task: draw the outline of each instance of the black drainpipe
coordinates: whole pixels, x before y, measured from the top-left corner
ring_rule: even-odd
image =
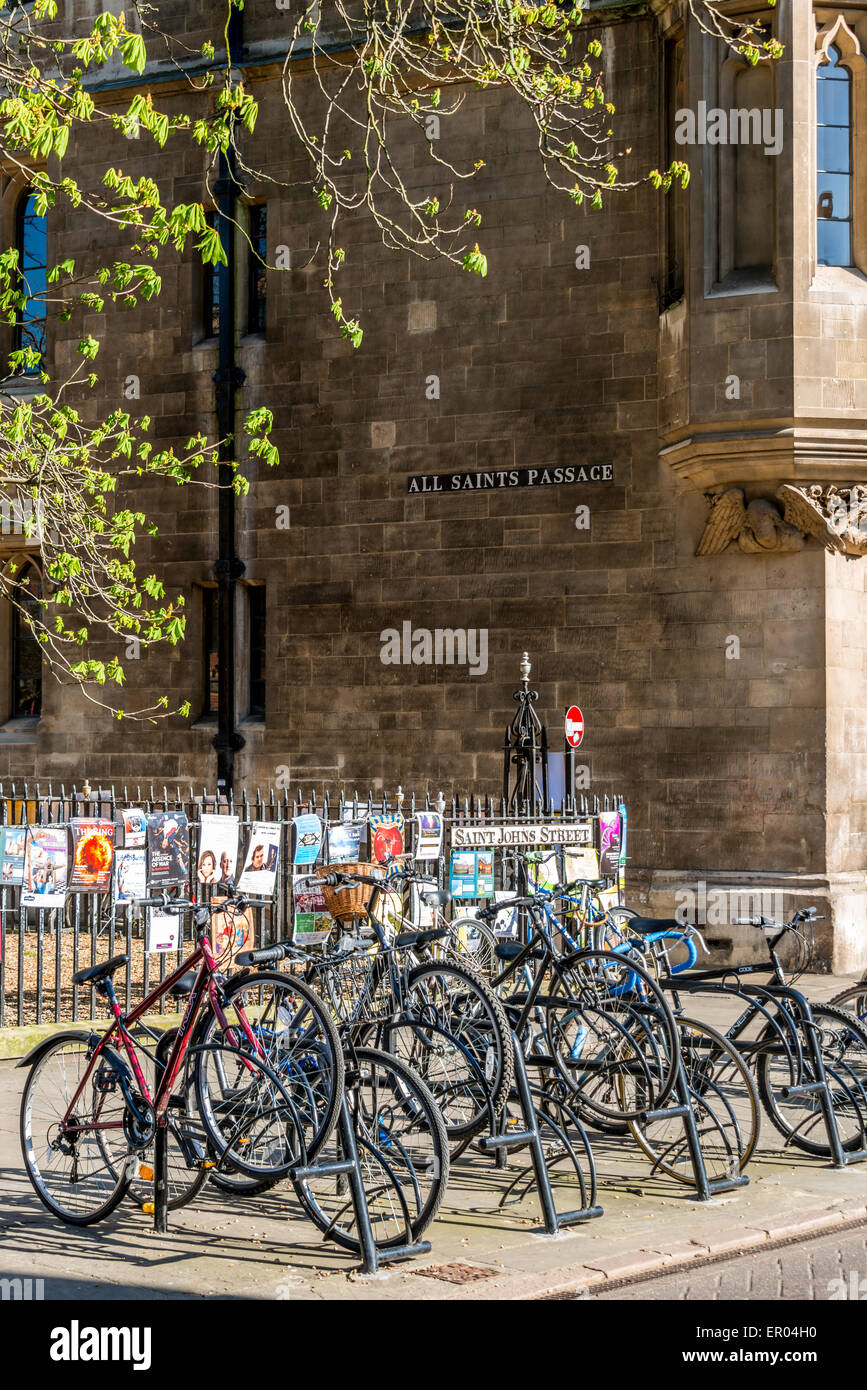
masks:
[[[218,474],[218,557],[212,569],[218,585],[218,731],[212,743],[217,753],[217,794],[230,795],[233,788],[235,754],[246,742],[236,727],[235,682],[235,654],[236,644],[235,603],[237,583],[246,569],[236,550],[236,495],[231,485],[235,474],[229,462],[236,457],[236,393],[246,379],[235,358],[235,313],[236,263],[234,225],[238,188],[233,149],[226,154],[220,153],[215,192],[219,219],[224,219],[227,265],[217,267],[220,304],[217,370],[215,374],[217,427],[220,440]],[[243,49],[242,11],[232,6],[229,22],[229,62],[234,67],[241,62]]]

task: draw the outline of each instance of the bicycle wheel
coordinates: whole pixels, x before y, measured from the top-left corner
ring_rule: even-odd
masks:
[[[745,1168],[755,1150],[760,1128],[760,1108],[755,1084],[746,1062],[731,1042],[710,1026],[696,1020],[681,1018],[679,1022],[681,1054],[707,1176],[711,1181],[736,1176]],[[683,1118],[670,1117],[647,1122],[643,1119],[630,1119],[629,1127],[639,1146],[651,1161],[655,1172],[660,1171],[687,1185],[695,1186],[695,1176]]]
[[[20,1110],[20,1136],[26,1171],[39,1198],[53,1214],[71,1225],[90,1225],[109,1215],[121,1202],[128,1188],[131,1149],[126,1130],[127,1105],[118,1081],[124,1064],[113,1050],[106,1046],[93,1064],[90,1037],[84,1033],[70,1033],[59,1036],[34,1062],[24,1087]]]
[[[167,1117],[167,1206],[170,1211],[181,1209],[196,1197],[208,1180],[205,1137],[196,1112],[191,1081],[182,1079],[175,1093],[170,1099]],[[132,1174],[127,1196],[144,1210],[152,1210],[155,1199],[155,1146],[151,1141],[131,1165]],[[179,1031],[176,1027],[163,1033],[155,1050],[155,1060],[152,1065],[153,1083],[147,1078],[151,1094],[155,1095],[158,1082]]]
[[[307,1154],[312,1158],[335,1126],[343,1088],[344,1062],[340,1039],[329,1012],[313,989],[295,976],[272,970],[240,975],[226,985],[223,1005],[229,1029],[225,1034],[215,1013],[210,1012],[195,1039],[198,1045],[223,1040],[260,1059],[279,1077],[280,1083],[292,1101],[293,1119],[301,1122]],[[267,1175],[260,1171],[256,1176],[263,1180]]]
[[[639,1117],[645,1110],[661,1107],[673,1088],[679,1063],[679,1045],[676,1021],[659,987],[639,964],[616,952],[586,951],[565,958],[557,967],[550,994],[542,1000],[548,1045],[557,1070],[573,1091],[580,1093],[581,1106],[611,1121]]]
[[[396,1027],[388,1029],[389,1050],[394,1050],[426,1080],[443,1115],[451,1141],[469,1138],[488,1125],[491,1114],[501,1111],[514,1080],[514,1042],[501,1001],[476,973],[465,966],[427,962],[410,970],[406,981],[405,1014]]]
[[[831,1006],[843,1008],[850,1012],[855,1014],[862,1026],[867,1026],[867,984],[862,980],[833,997],[829,1002]]]
[[[444,1122],[430,1090],[413,1070],[394,1055],[370,1048],[357,1048],[347,1081],[347,1101],[357,1143],[362,1178],[375,1244],[380,1252],[407,1242],[417,1242],[434,1219],[444,1197],[449,1177],[449,1145]],[[311,1176],[294,1184],[305,1212],[325,1235],[353,1253],[362,1250],[348,1175]],[[345,1157],[339,1128],[320,1152],[319,1162]]]
[[[811,1056],[809,1029],[803,1018],[793,1016],[786,1009],[784,1022],[791,1036],[791,1046],[787,1046],[776,1031],[769,1027],[762,1036],[756,1054],[756,1071],[759,1093],[768,1117],[787,1142],[809,1154],[824,1157],[831,1156],[824,1113],[818,1093],[784,1095],[786,1088],[809,1084],[816,1080],[816,1068]],[[843,1150],[854,1150],[867,1145],[867,1032],[853,1013],[828,1005],[810,1005]]]
[[[467,963],[486,980],[490,979],[495,972],[498,963],[495,955],[498,939],[490,925],[476,918],[468,917],[455,918],[450,924],[450,936],[441,944],[451,949],[458,963]]]
[[[304,1118],[276,1073],[247,1048],[243,1050],[229,1044],[225,1038],[219,1037],[213,1041],[196,1043],[193,1048],[195,1085],[198,1110],[219,1165],[229,1165],[247,1176],[278,1179],[287,1176],[293,1167],[308,1160],[304,1136]]]

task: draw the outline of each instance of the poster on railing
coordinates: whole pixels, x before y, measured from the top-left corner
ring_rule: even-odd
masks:
[[[414,856],[415,860],[431,860],[438,859],[442,853],[443,837],[443,818],[438,812],[430,811],[424,811],[415,813],[415,825]]]
[[[616,876],[619,868],[621,840],[621,819],[618,812],[599,812],[599,832],[600,870],[602,876]]]
[[[150,812],[147,817],[148,863],[149,883],[158,886],[171,884],[186,885],[189,879],[189,828],[186,813],[182,811]]]
[[[138,808],[126,808],[117,814],[119,833],[116,843],[126,848],[145,848],[147,840],[147,820],[145,812]]]
[[[69,822],[72,842],[72,856],[67,888],[70,892],[105,893],[110,890],[113,864],[115,826],[113,820],[101,819],[75,818]]]
[[[238,891],[258,897],[269,898],[273,895],[276,883],[280,838],[280,824],[275,822],[254,822],[251,827],[243,868],[237,884]]]
[[[568,848],[564,851],[564,883],[568,884],[580,880],[593,880],[600,877],[598,851],[590,848],[582,848],[578,849]]]
[[[316,814],[306,814],[292,818],[293,864],[298,865],[313,865],[318,858],[321,850],[324,830],[322,822]]]
[[[239,841],[239,818],[234,815],[201,814],[200,829],[196,874],[197,883],[208,885],[227,885],[234,882],[237,868]]]
[[[254,909],[248,908],[243,911],[213,912],[211,919],[211,943],[214,954],[218,958],[221,970],[226,970],[240,951],[255,949],[255,932]],[[227,899],[216,892],[211,899],[211,908],[217,907]]]
[[[483,898],[492,897],[494,890],[494,875],[493,852],[489,850],[460,850],[452,851],[450,865],[450,891],[453,897],[464,898]]]
[[[64,906],[68,873],[68,834],[66,826],[47,826],[30,826],[27,833],[22,900],[24,906],[52,908]]]
[[[395,858],[404,853],[404,834],[405,824],[403,815],[397,811],[369,816],[370,850],[372,859],[377,863],[383,864],[390,858]]]
[[[19,886],[23,883],[24,875],[27,826],[5,826],[2,833],[2,882],[2,886]]]
[[[148,907],[147,912],[147,934],[146,949],[147,953],[162,953],[178,949],[181,918],[180,913],[168,912],[160,908]]]
[[[327,848],[327,860],[329,864],[342,864],[363,861],[362,838],[366,832],[366,824],[361,821],[353,821],[328,827]]]
[[[554,850],[546,853],[528,853],[527,857],[528,865],[528,881],[532,892],[538,889],[546,891],[553,891],[560,886],[559,852]]]
[[[506,939],[516,939],[519,934],[519,920],[517,907],[511,907],[504,910],[497,915],[492,924],[496,936]],[[514,897],[516,893],[512,890],[496,890],[493,896],[495,902],[502,902]]]
[[[328,912],[323,890],[305,876],[298,879],[293,889],[295,913],[294,924],[294,939],[299,946],[310,946],[318,944],[325,940],[334,926],[334,921]]]
[[[148,897],[147,884],[146,853],[145,848],[117,848],[115,855],[116,901],[120,903],[132,902]]]

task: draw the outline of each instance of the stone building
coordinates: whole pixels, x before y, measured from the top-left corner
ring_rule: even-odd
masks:
[[[347,224],[341,294],[364,315],[364,345],[355,352],[334,329],[313,251],[323,232],[279,91],[286,19],[273,4],[247,3],[240,62],[261,107],[250,160],[277,183],[247,184],[239,207],[275,267],[262,277],[239,247],[233,325],[236,418],[260,403],[275,409],[279,469],[252,468],[250,494],[236,503],[235,670],[219,672],[215,581],[219,501],[212,490],[147,487],[140,500],[161,531],[148,557],[188,602],[187,642],[127,661],[130,708],[159,694],[193,701],[193,719],[120,727],[45,674],[37,719],[25,649],[7,612],[0,633],[9,718],[0,734],[0,777],[79,782],[215,784],[215,692],[220,679],[234,682],[234,781],[264,788],[287,774],[305,786],[499,789],[502,734],[524,648],[551,725],[573,700],[584,708],[590,793],[617,785],[629,799],[632,886],[650,908],[670,910],[680,887],[783,889],[787,902],[820,906],[823,960],[848,969],[867,963],[867,655],[864,578],[857,523],[832,529],[827,489],[867,482],[867,149],[867,3],[835,8],[794,0],[759,15],[786,48],[780,61],[751,68],[703,32],[681,4],[651,4],[594,4],[589,22],[601,33],[626,178],[687,158],[690,186],[665,198],[645,182],[583,211],[545,184],[527,113],[498,91],[473,91],[442,134],[452,152],[486,159],[472,191],[490,267],[485,280],[387,251],[365,217]],[[102,401],[122,403],[134,377],[159,441],[218,431],[213,286],[192,255],[165,254],[160,298],[83,325],[102,340]],[[120,138],[71,153],[80,177],[96,179],[109,161],[155,176],[167,200],[201,199],[203,161],[180,139],[164,150]],[[384,632],[486,634],[472,664],[386,664]],[[48,250],[85,260],[105,245],[106,227],[58,212],[47,221]],[[167,108],[190,97],[157,52],[140,82]],[[48,360],[68,364],[83,324],[49,325]],[[176,5],[192,48],[209,36],[205,0]],[[721,949],[749,952],[755,933],[730,925],[707,931]],[[1,200],[9,242],[25,189],[8,177]],[[126,103],[131,81],[119,69],[100,99]],[[536,474],[531,486],[484,486],[517,469]],[[482,486],[451,486],[452,474],[477,474]]]

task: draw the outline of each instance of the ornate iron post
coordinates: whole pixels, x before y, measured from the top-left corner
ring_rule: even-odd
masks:
[[[534,813],[548,804],[547,730],[532,707],[539,697],[538,691],[531,689],[529,683],[531,665],[528,652],[523,652],[520,666],[521,682],[513,697],[519,707],[505,732],[503,796],[508,811],[528,806]]]

